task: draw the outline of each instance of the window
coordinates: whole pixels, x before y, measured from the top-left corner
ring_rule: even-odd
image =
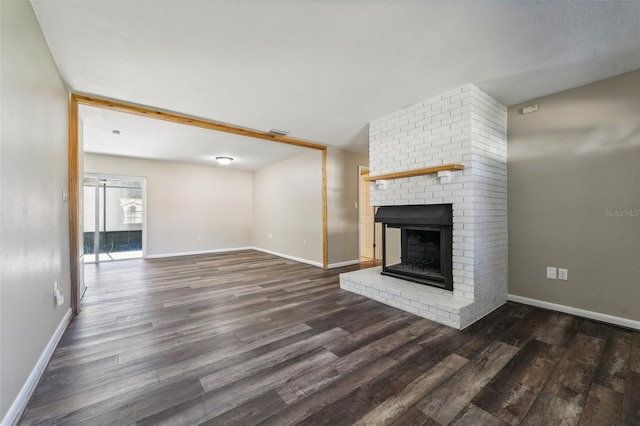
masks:
[[[124,224],[142,224],[142,199],[125,199],[121,198],[120,201],[121,206],[124,212]]]

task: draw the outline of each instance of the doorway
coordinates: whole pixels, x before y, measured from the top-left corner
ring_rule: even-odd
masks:
[[[374,223],[375,208],[370,205],[370,198],[369,183],[364,179],[369,176],[369,170],[367,167],[359,166],[359,182],[358,186],[359,200],[359,245],[360,261],[361,263],[374,261],[381,258],[380,249],[377,243],[377,238],[380,234],[379,224]]]
[[[108,261],[142,258],[144,254],[145,244],[145,179],[137,177],[85,174],[83,180],[83,240],[83,255],[84,263],[97,263]]]

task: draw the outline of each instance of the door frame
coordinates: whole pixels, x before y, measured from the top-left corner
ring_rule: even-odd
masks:
[[[361,187],[361,176],[368,173],[370,169],[369,166],[358,166],[358,186],[357,184],[358,192],[358,259],[360,263],[362,256],[362,251],[361,218],[362,204],[360,201],[361,197],[360,197],[362,188]],[[376,232],[375,219],[373,228],[372,226],[373,234],[373,260],[376,260]],[[375,207],[370,205],[369,202],[369,206],[372,210],[372,214],[376,213],[375,212]]]
[[[322,246],[323,268],[328,269],[328,246],[327,177],[327,146],[310,142],[295,138],[276,135],[266,132],[239,127],[167,111],[163,111],[151,107],[128,104],[120,101],[110,100],[72,93],[69,93],[68,123],[69,127],[68,163],[69,173],[69,214],[71,303],[72,312],[76,316],[80,311],[80,299],[79,284],[81,280],[80,274],[82,269],[79,263],[82,259],[79,249],[79,193],[81,189],[82,182],[80,178],[83,174],[82,166],[79,155],[80,148],[79,127],[80,122],[78,113],[80,104],[88,106],[111,110],[187,125],[208,129],[214,131],[236,134],[268,141],[298,146],[322,151],[321,171],[322,175],[321,192],[322,214]]]

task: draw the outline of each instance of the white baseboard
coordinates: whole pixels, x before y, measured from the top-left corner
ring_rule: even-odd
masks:
[[[259,251],[287,259],[307,264],[321,268],[323,267],[322,263],[301,258],[281,253],[276,252],[269,250],[257,247],[251,247],[251,249]]]
[[[291,260],[303,263],[322,268],[322,263],[309,260],[285,254],[257,247],[239,247],[235,248],[230,248],[207,250],[199,251],[183,252],[159,254],[147,255],[146,258],[149,259],[163,258],[187,256],[195,255],[208,254],[229,252],[245,250],[254,250],[262,252]]]
[[[355,265],[360,263],[361,262],[357,259],[355,260],[346,261],[342,262],[334,263],[328,265],[328,269],[338,268],[341,267]]]
[[[24,412],[28,403],[58,344],[72,317],[72,310],[69,308],[51,338],[38,360],[36,364],[19,393],[13,402],[5,416],[0,424],[3,426],[7,426],[16,424]]]
[[[147,255],[145,258],[150,259],[176,257],[206,254],[230,252],[245,250],[254,250],[263,252],[269,254],[318,267],[322,268],[323,267],[322,263],[285,254],[257,247],[238,247],[236,248],[228,248],[209,250],[185,252],[158,254]],[[329,264],[327,269],[339,268],[339,267],[355,265],[361,263],[358,259],[330,264]]]
[[[236,247],[234,248],[227,248],[207,250],[198,251],[182,252],[173,253],[155,254],[147,255],[145,258],[149,259],[160,258],[176,257],[206,254],[220,253],[238,251],[256,249],[253,247]]]
[[[633,320],[601,313],[585,310],[564,305],[556,304],[535,299],[509,294],[507,299],[511,301],[542,308],[561,312],[599,321],[621,326],[623,327],[640,330],[640,321]]]

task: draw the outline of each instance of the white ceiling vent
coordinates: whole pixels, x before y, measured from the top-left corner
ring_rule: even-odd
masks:
[[[289,132],[287,131],[275,129],[270,129],[268,132],[269,134],[277,136],[285,136],[289,134]]]

